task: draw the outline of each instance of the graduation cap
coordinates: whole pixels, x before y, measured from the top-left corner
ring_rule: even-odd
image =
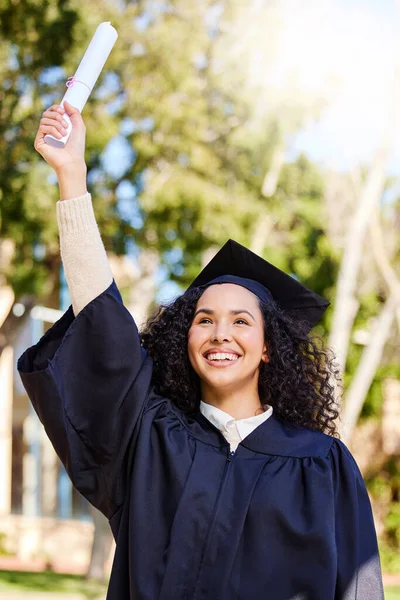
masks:
[[[283,310],[293,312],[309,324],[310,329],[317,323],[330,303],[292,277],[230,238],[215,256],[205,267],[188,288],[205,287],[219,283],[233,283],[245,287],[266,302],[273,300]]]

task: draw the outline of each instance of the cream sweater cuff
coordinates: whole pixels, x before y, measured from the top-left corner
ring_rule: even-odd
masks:
[[[57,217],[60,233],[61,234],[76,233],[80,231],[86,231],[92,229],[96,229],[97,225],[93,209],[91,198],[91,195],[89,192],[79,197],[67,200],[61,200],[57,202],[56,207]]]
[[[76,315],[90,302],[109,287],[113,279],[111,271],[95,218],[90,193],[86,193],[82,196],[67,200],[58,201],[56,207],[57,219],[59,228],[61,257],[71,297],[74,314]]]

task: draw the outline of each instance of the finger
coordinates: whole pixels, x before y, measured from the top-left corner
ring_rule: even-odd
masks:
[[[57,104],[55,104],[46,110],[48,110],[55,111],[60,113],[61,114],[65,113],[65,109],[61,105]]]
[[[52,118],[42,118],[40,122],[40,126],[44,126],[43,125],[56,127],[56,129],[65,134],[67,133],[68,122],[67,124],[67,122],[63,120],[59,121]]]
[[[65,101],[64,104],[67,114],[72,115],[78,113],[80,114],[80,112],[76,107],[72,106],[69,102]]]
[[[48,110],[42,113],[42,118],[53,119],[57,121],[61,122],[64,120],[65,120],[63,115],[56,111],[52,110]]]
[[[44,135],[49,134],[50,134],[59,139],[64,135],[66,135],[59,132],[56,127],[47,125],[41,125],[39,128],[40,133]]]
[[[65,103],[65,108],[67,113],[70,118],[72,123],[74,126],[78,126],[84,130],[86,129],[84,122],[82,118],[81,113],[77,108],[73,107],[70,103],[66,102]]]

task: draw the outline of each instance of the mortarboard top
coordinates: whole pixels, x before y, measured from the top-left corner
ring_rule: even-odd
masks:
[[[268,301],[271,296],[280,308],[286,311],[295,311],[301,319],[309,323],[310,329],[317,323],[330,303],[326,300],[262,258],[230,238],[215,256],[205,267],[188,288],[201,287],[216,283],[235,283],[247,288],[258,296]]]

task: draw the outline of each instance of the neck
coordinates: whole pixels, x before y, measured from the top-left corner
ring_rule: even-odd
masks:
[[[236,391],[215,389],[202,385],[202,401],[216,407],[230,415],[236,420],[243,419],[260,414],[264,411],[257,390],[238,390]]]

